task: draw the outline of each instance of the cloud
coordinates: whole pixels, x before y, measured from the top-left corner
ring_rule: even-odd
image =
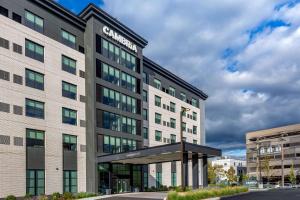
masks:
[[[117,0],[111,1],[105,0],[103,8],[148,40],[149,44],[144,51],[144,54],[194,85],[205,91],[209,96],[206,105],[207,120],[206,124],[208,144],[221,148],[227,152],[243,152],[245,140],[245,133],[248,131],[296,123],[300,121],[300,86],[300,27],[300,5],[295,1],[287,2],[283,0],[268,0],[252,1],[251,5],[242,0],[211,1],[177,0]]]

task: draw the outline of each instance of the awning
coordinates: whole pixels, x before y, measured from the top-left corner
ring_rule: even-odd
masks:
[[[96,161],[99,163],[111,163],[134,164],[149,164],[166,162],[177,161],[181,160],[181,142],[177,143],[151,147],[143,149],[136,150],[122,153],[113,154],[98,156]],[[221,150],[215,148],[184,142],[183,143],[183,153],[187,153],[190,160],[193,154],[198,154],[199,159],[203,157],[209,158],[219,156],[221,156]]]

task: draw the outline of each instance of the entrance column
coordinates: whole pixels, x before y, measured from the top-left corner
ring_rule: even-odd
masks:
[[[182,182],[182,186],[183,188],[188,187],[188,176],[189,178],[188,169],[188,154],[187,152],[183,152],[183,159],[182,170],[181,168],[183,176],[182,177],[183,181]]]
[[[192,179],[193,189],[198,189],[199,185],[199,160],[198,153],[194,153],[192,156]]]
[[[109,177],[109,181],[108,179],[109,183],[108,186],[109,184],[109,190],[110,188],[112,193],[113,191],[112,192],[113,188],[112,180],[113,174],[113,170],[112,163],[109,163],[109,175],[108,173]]]
[[[208,168],[207,159],[207,155],[203,155],[202,160],[202,173],[203,183],[203,187],[207,187],[208,185]]]

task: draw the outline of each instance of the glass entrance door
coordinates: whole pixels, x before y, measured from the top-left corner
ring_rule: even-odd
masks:
[[[129,191],[130,184],[130,180],[128,179],[114,179],[113,182],[113,187],[115,188],[113,188],[116,193],[120,193],[129,192],[130,190]]]

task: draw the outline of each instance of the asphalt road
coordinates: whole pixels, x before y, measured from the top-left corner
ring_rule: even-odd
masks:
[[[300,189],[276,189],[274,190],[265,191],[257,192],[251,192],[249,193],[236,196],[230,197],[221,198],[221,200],[300,200]]]
[[[131,193],[116,195],[112,197],[105,198],[102,200],[163,200],[167,195],[167,193],[165,192],[143,192],[139,193]]]

